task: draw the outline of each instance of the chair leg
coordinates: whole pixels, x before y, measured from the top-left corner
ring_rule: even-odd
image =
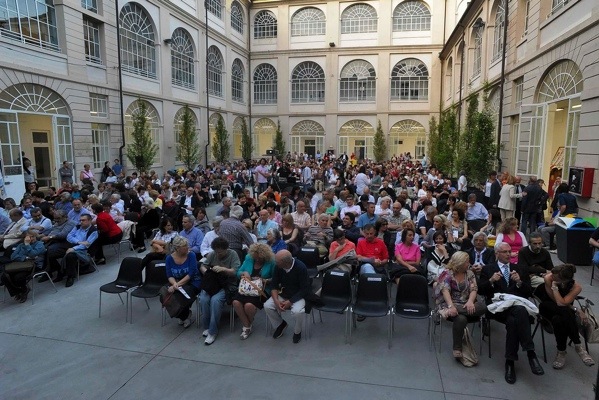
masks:
[[[144,298],[144,300],[146,304],[148,310],[150,310],[150,306],[149,305],[147,299]]]
[[[545,343],[544,330],[541,326],[540,332],[541,330],[541,337],[542,341],[543,353],[544,362],[547,363],[546,347]],[[539,322],[540,324],[540,321]]]
[[[393,319],[393,315],[392,311],[389,311],[388,331],[388,348],[391,349],[392,343],[392,329]]]
[[[126,314],[125,312],[126,322],[125,320],[126,324],[128,322],[128,318],[129,302],[129,292],[125,292],[126,296]]]
[[[117,293],[119,297],[119,298],[124,306],[125,303],[123,301],[121,296],[120,293]]]
[[[32,306],[34,304],[35,292],[35,278],[32,278],[31,281],[31,286],[32,298],[31,296],[32,304],[31,302]]]
[[[99,305],[99,318],[101,318],[101,304],[102,292],[100,289]]]
[[[235,314],[233,306],[231,304],[230,311],[230,332],[233,333],[234,331],[234,326],[235,322],[234,321]]]

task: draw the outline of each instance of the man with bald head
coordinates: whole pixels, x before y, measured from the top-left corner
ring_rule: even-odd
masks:
[[[275,254],[276,268],[274,272],[271,284],[272,289],[271,296],[264,305],[265,311],[271,325],[276,328],[272,338],[277,339],[281,337],[288,324],[280,314],[290,310],[292,316],[295,320],[294,327],[293,343],[298,343],[301,339],[301,331],[302,331],[305,308],[305,298],[310,291],[310,284],[306,267],[304,263],[293,257],[289,251],[285,250],[281,250]]]

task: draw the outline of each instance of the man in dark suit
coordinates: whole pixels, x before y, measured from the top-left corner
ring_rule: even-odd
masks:
[[[482,232],[476,232],[473,236],[472,242],[474,246],[467,251],[469,256],[472,271],[479,277],[483,266],[491,264],[495,262],[495,255],[494,250],[488,247],[488,238],[486,234]]]
[[[490,195],[488,209],[492,209],[493,208],[497,209],[500,197],[501,185],[500,181],[497,178],[497,173],[494,171],[491,172],[491,178],[489,179],[494,179],[491,185]]]
[[[508,243],[500,243],[495,246],[497,262],[483,266],[479,286],[479,293],[485,296],[489,305],[492,297],[495,293],[504,293],[526,298],[530,297],[532,293],[529,275],[525,267],[520,267],[509,263],[511,249]],[[520,344],[523,350],[527,351],[528,358],[532,373],[536,375],[543,375],[544,371],[537,358],[534,348],[534,344],[531,335],[529,315],[525,307],[519,305],[515,305],[503,311],[493,314],[494,319],[506,325],[505,372],[505,380],[510,384],[516,383],[516,377],[514,361],[518,360],[518,345]]]
[[[530,227],[530,232],[533,232],[537,230],[537,217],[539,210],[539,201],[543,192],[541,188],[538,184],[536,175],[529,178],[529,183],[524,190],[522,200],[521,206],[522,218],[520,231],[526,235],[528,224]]]

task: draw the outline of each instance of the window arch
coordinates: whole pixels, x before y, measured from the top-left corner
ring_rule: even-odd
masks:
[[[390,153],[396,155],[406,152],[409,152],[418,159],[424,156],[426,145],[426,130],[424,126],[418,122],[410,119],[397,122],[390,128]]]
[[[325,92],[325,77],[323,69],[316,63],[311,61],[307,61],[301,63],[293,69],[291,82],[292,94],[291,103],[320,103],[324,102]]]
[[[314,7],[307,7],[299,10],[291,17],[291,36],[304,36],[325,35],[326,31],[326,18],[323,11]]]
[[[153,143],[159,146],[163,142],[160,133],[160,118],[156,109],[152,104],[144,100],[136,100],[128,106],[125,115],[125,131],[126,143],[132,143],[132,136],[134,128],[133,123],[133,116],[141,111],[141,101],[146,105],[146,118],[151,138]],[[159,164],[161,159],[160,147],[154,159],[154,164]]]
[[[254,129],[252,141],[254,146],[254,156],[260,156],[266,154],[266,150],[273,148],[273,143],[276,132],[277,126],[271,119],[267,118],[260,118],[254,125]]]
[[[2,36],[6,38],[52,50],[59,51],[56,15],[55,8],[53,0],[34,0],[30,1],[3,1],[0,6],[0,15],[2,15]]]
[[[391,100],[428,100],[428,71],[426,66],[418,59],[409,58],[401,61],[394,66],[391,76]]]
[[[138,3],[126,3],[120,11],[119,19],[121,30],[121,52],[122,66],[123,70],[138,75],[154,79],[156,79],[156,63],[155,34],[152,21],[145,10]]]
[[[273,38],[277,38],[277,20],[275,16],[272,12],[267,10],[264,10],[257,13],[254,18],[254,39]]]
[[[340,102],[376,101],[376,73],[372,65],[368,62],[364,60],[354,60],[345,65],[341,72],[340,79]]]
[[[234,1],[231,5],[231,27],[236,31],[242,35],[244,31],[244,15],[243,8],[238,1]]]
[[[208,90],[209,94],[220,97],[222,97],[223,93],[222,83],[223,65],[223,60],[220,50],[215,46],[211,46],[208,51],[207,61],[208,85]]]
[[[498,0],[497,7],[495,13],[495,24],[494,28],[493,49],[492,62],[496,61],[502,57],[503,49],[503,38],[505,23],[505,0]]]
[[[577,64],[570,60],[565,60],[556,64],[546,73],[541,82],[537,92],[537,102],[542,103],[551,101],[581,93],[583,89],[583,76]]]
[[[67,104],[63,98],[56,92],[46,87],[40,85],[29,83],[23,83],[11,86],[0,92],[0,109],[9,109],[15,111],[20,111],[63,115],[69,115],[69,109]]]
[[[207,8],[209,12],[216,16],[217,18],[222,19],[222,9],[221,0],[206,0],[204,4]]]
[[[393,32],[420,31],[429,31],[431,28],[431,14],[429,9],[425,3],[421,1],[408,0],[398,4],[393,13]]]
[[[373,158],[373,139],[375,131],[372,125],[365,121],[361,120],[351,120],[342,125],[339,131],[339,153],[341,156],[344,152],[348,155],[354,153],[357,159]]]
[[[242,157],[241,149],[242,139],[242,135],[243,117],[236,117],[233,123],[232,131],[233,147],[233,157],[237,159],[241,159]]]
[[[194,45],[191,37],[187,31],[181,28],[178,28],[173,32],[171,46],[171,63],[172,85],[193,89],[195,88],[195,74],[194,51]]]
[[[473,55],[473,66],[472,77],[473,79],[477,77],[481,74],[482,64],[482,49],[484,29],[484,24],[481,19],[478,19],[473,28],[473,40],[474,44]]]
[[[277,84],[278,78],[276,69],[272,65],[265,63],[256,66],[253,78],[254,98],[254,104],[277,104]]]
[[[377,32],[377,27],[378,19],[376,10],[371,5],[360,3],[348,7],[342,12],[341,19],[341,34],[350,33],[364,33]]]
[[[232,100],[240,102],[244,102],[244,68],[243,64],[240,59],[235,59],[232,65],[231,73]]]
[[[185,107],[181,107],[176,113],[174,117],[173,128],[174,126],[174,134],[175,144],[180,143],[180,132],[182,128],[183,124],[183,117],[185,113]],[[189,112],[192,118],[193,130],[195,130],[198,126],[198,122],[197,117],[194,111],[189,107]],[[177,161],[181,161],[176,154],[179,152],[175,152],[175,156]]]

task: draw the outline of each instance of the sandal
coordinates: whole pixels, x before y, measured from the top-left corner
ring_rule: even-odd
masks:
[[[240,334],[240,339],[243,340],[247,339],[250,335],[252,331],[252,327],[251,326],[249,327],[243,327],[241,335]]]
[[[552,365],[554,369],[562,369],[565,365],[566,353],[567,355],[566,351],[557,351],[557,353],[554,361]]]
[[[457,359],[459,359],[463,358],[463,355],[461,350],[453,350],[453,357]]]
[[[591,366],[595,364],[594,360],[591,357],[581,344],[579,344],[574,346],[577,353],[583,362],[586,366]]]

